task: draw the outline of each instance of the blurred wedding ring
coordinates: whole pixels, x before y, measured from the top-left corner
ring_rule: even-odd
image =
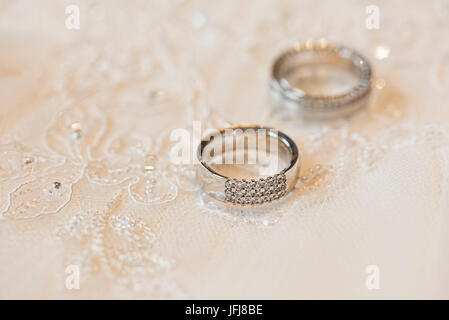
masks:
[[[270,89],[274,108],[280,112],[283,117],[288,116],[300,117],[304,119],[324,120],[347,117],[368,104],[372,83],[372,70],[369,63],[362,55],[347,47],[329,44],[325,41],[309,42],[291,48],[279,56],[273,64],[270,85]]]

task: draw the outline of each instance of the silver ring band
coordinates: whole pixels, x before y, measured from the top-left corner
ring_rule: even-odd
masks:
[[[322,120],[348,116],[366,105],[371,91],[372,75],[372,70],[368,61],[361,55],[355,51],[346,47],[329,44],[323,40],[318,42],[308,42],[299,45],[283,53],[275,62],[272,68],[272,74],[270,85],[272,100],[275,107],[281,109],[289,115],[299,116],[306,119],[313,119]],[[304,90],[291,84],[287,79],[292,73],[304,71],[304,65],[314,59],[319,61],[314,63],[321,66],[332,65],[338,65],[342,66],[352,73],[357,79],[357,83],[348,90],[344,92],[336,94],[314,94],[308,93]]]
[[[197,151],[197,157],[199,161],[198,174],[198,178],[202,187],[204,195],[208,196],[217,201],[225,203],[228,205],[249,206],[265,204],[283,197],[295,186],[299,168],[299,155],[297,147],[293,140],[285,134],[274,129],[256,125],[239,125],[222,129],[208,136],[201,141]],[[238,133],[245,137],[249,131],[251,135],[255,133],[268,139],[274,139],[280,143],[277,147],[285,153],[288,158],[286,167],[282,168],[278,173],[266,176],[252,177],[249,179],[237,179],[223,175],[214,170],[210,164],[206,154],[210,152],[208,148],[215,139],[223,141],[228,136],[234,136]],[[257,144],[258,149],[260,146],[261,141],[258,137]],[[234,140],[233,145],[233,151],[237,148]],[[223,145],[219,144],[220,150]]]

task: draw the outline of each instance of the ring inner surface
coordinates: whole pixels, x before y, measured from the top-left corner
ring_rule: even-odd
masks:
[[[213,170],[217,173],[223,176],[240,180],[244,179],[248,180],[261,178],[274,175],[289,167],[292,156],[292,153],[288,146],[269,129],[250,129],[233,129],[225,131],[223,134],[214,136],[213,140],[205,146],[202,157],[204,162]]]
[[[288,58],[280,68],[280,74],[282,78],[288,81],[289,85],[302,91],[309,96],[340,95],[350,92],[357,85],[360,80],[360,72],[354,65],[351,60],[343,58],[337,54],[324,51],[303,51]]]

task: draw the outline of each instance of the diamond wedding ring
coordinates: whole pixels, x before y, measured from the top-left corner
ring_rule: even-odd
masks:
[[[283,197],[293,188],[296,182],[299,165],[299,156],[297,146],[288,136],[278,130],[257,125],[239,125],[219,130],[202,139],[197,151],[197,156],[199,161],[198,172],[198,177],[205,195],[211,197],[215,200],[229,205],[244,206],[252,206],[266,204]],[[248,168],[258,168],[249,173],[232,176],[229,170],[243,167]]]
[[[322,120],[348,116],[366,105],[371,90],[372,74],[370,65],[364,57],[353,50],[346,47],[328,44],[324,41],[303,43],[283,53],[275,62],[272,68],[272,74],[270,84],[271,94],[274,106],[284,115],[301,117],[305,119]]]

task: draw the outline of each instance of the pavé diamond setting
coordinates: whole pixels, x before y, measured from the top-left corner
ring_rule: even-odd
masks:
[[[247,180],[228,179],[225,184],[225,201],[235,204],[246,205],[253,205],[266,203],[280,198],[285,195],[287,187],[285,173],[283,172],[278,174],[264,178]]]

